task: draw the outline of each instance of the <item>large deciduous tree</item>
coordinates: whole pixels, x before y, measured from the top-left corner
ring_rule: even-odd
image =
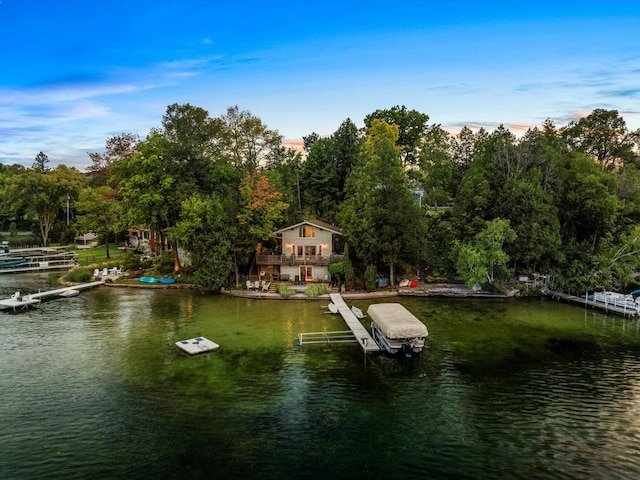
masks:
[[[39,226],[42,245],[47,246],[51,230],[57,217],[63,210],[68,199],[76,199],[83,182],[82,176],[76,169],[67,167],[62,164],[54,169],[48,169],[44,171],[40,169],[33,169],[20,174],[9,177],[5,183],[4,196],[9,202],[13,211],[23,211],[37,218]]]
[[[99,186],[105,185],[109,177],[109,170],[114,161],[121,159],[128,160],[137,152],[137,145],[139,141],[139,137],[135,134],[129,133],[124,133],[107,139],[104,153],[92,152],[88,154],[92,163],[86,170],[92,174],[93,180],[92,185]]]
[[[282,137],[277,130],[271,130],[263,123],[261,119],[253,115],[248,111],[239,109],[237,105],[227,109],[227,113],[219,118],[222,125],[222,130],[220,136],[220,149],[229,158],[236,168],[254,170],[270,161],[275,153],[279,150],[282,144]]]
[[[99,237],[103,239],[106,247],[106,257],[110,259],[109,242],[110,237],[115,231],[115,227],[122,214],[122,206],[116,197],[116,192],[108,186],[93,187],[84,188],[80,193],[76,206],[78,213],[78,221],[84,233],[90,230],[94,231]]]
[[[634,149],[634,135],[628,132],[625,121],[619,114],[617,110],[595,109],[592,113],[576,122],[572,122],[562,130],[562,134],[570,147],[595,159],[602,169],[610,171],[628,164],[637,162],[638,156]]]
[[[477,234],[476,238],[471,242],[458,243],[456,250],[456,264],[458,273],[468,286],[473,286],[477,284],[483,284],[493,288],[496,281],[506,278],[509,258],[504,249],[505,243],[515,240],[516,234],[511,228],[508,220],[496,219],[486,223],[485,228]]]
[[[233,220],[229,215],[225,202],[216,195],[205,197],[197,195],[192,195],[183,203],[183,216],[171,233],[173,237],[179,239],[184,245],[193,265],[197,267],[195,274],[195,282],[199,285],[210,290],[217,291],[224,286],[233,267],[232,254],[232,239],[235,235],[233,231],[235,227]]]
[[[416,165],[419,160],[419,153],[421,144],[428,127],[427,123],[429,119],[428,115],[421,113],[416,110],[410,110],[404,106],[395,106],[389,109],[377,110],[366,116],[364,120],[367,128],[371,128],[374,118],[389,124],[395,124],[398,129],[398,135],[396,143],[400,148],[403,166]]]

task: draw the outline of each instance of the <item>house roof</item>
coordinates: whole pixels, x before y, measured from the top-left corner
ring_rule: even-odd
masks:
[[[319,220],[314,219],[310,219],[291,226],[286,227],[275,232],[276,235],[281,234],[286,231],[296,228],[303,225],[309,225],[329,231],[336,234],[342,235],[342,230],[341,228]]]

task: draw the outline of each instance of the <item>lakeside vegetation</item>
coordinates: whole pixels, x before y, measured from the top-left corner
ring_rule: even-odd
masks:
[[[398,106],[374,112],[365,117],[361,130],[348,118],[327,138],[312,132],[304,138],[304,154],[283,147],[283,137],[249,112],[232,107],[221,117],[211,118],[206,110],[187,104],[169,106],[159,125],[143,139],[126,133],[107,139],[104,153],[90,153],[91,164],[86,175],[64,165],[49,169],[47,155],[41,151],[30,168],[0,164],[0,229],[7,231],[30,230],[38,233],[40,244],[69,244],[78,235],[94,230],[104,246],[99,254],[79,251],[82,265],[140,261],[113,248],[124,241],[128,228],[148,228],[157,233],[168,250],[154,268],[182,273],[204,288],[214,290],[239,284],[241,278],[252,273],[256,248],[278,250],[271,232],[313,217],[343,227],[346,259],[343,265],[330,266],[343,282],[373,288],[377,273],[391,278],[418,273],[425,278],[458,279],[498,291],[519,275],[549,275],[557,289],[576,291],[637,288],[635,274],[639,269],[640,215],[640,131],[630,132],[618,111],[601,109],[559,128],[549,120],[518,138],[502,125],[491,132],[463,127],[456,136],[448,133],[423,113]],[[178,247],[189,253],[190,267],[178,264]]]

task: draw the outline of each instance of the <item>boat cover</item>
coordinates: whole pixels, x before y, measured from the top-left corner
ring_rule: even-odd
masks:
[[[367,312],[371,318],[386,337],[390,339],[424,337],[429,334],[425,325],[402,305],[398,303],[382,303],[369,306]]]

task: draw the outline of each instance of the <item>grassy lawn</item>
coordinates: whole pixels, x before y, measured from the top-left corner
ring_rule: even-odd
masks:
[[[96,267],[100,267],[104,266],[109,267],[114,266],[118,266],[120,261],[124,258],[125,253],[117,248],[115,245],[110,245],[109,250],[110,256],[109,260],[106,255],[106,247],[102,244],[101,246],[85,249],[80,249],[76,250],[78,257],[78,261],[80,266],[96,265]]]

